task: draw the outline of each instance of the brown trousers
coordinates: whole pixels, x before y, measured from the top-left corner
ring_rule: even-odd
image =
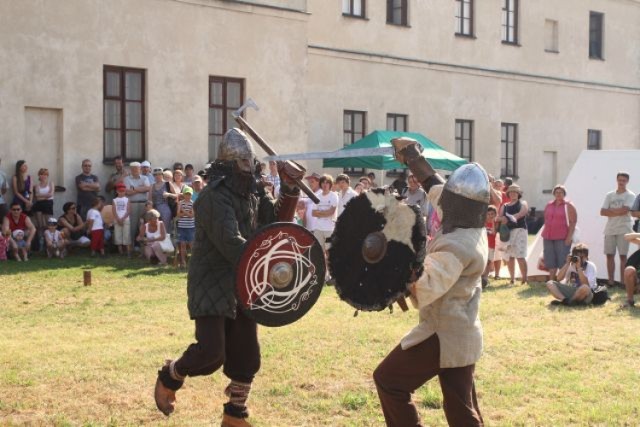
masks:
[[[258,371],[261,363],[260,350],[257,335],[257,325],[255,321],[247,317],[238,306],[236,319],[219,316],[200,317],[195,319],[196,330],[195,335],[197,342],[190,345],[180,358],[175,365],[177,373],[182,376],[195,376],[208,375],[216,371],[224,365],[223,373],[232,380],[244,383],[252,383],[255,375]]]
[[[437,375],[440,381],[446,418],[450,426],[483,426],[483,422],[477,402],[473,377],[475,365],[470,365],[465,367],[441,369],[439,364],[440,348],[438,336],[434,335],[421,343],[404,351],[399,345],[382,361],[373,374],[387,426],[392,427],[399,427],[422,426],[417,410],[411,399],[412,392]]]

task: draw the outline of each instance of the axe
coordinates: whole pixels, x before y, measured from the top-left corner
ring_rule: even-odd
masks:
[[[256,143],[270,156],[275,156],[276,152],[271,147],[248,123],[242,116],[242,113],[249,107],[259,110],[259,108],[253,99],[248,98],[246,102],[237,110],[232,113],[232,115],[242,130],[249,134]],[[298,186],[314,203],[318,204],[319,200],[312,190],[302,179],[298,178],[295,181]],[[298,164],[287,159],[287,163],[296,170],[299,171],[304,172],[304,168]]]

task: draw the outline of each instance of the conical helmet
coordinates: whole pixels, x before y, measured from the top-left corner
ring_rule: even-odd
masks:
[[[221,161],[244,160],[255,160],[255,152],[251,143],[244,132],[237,128],[231,128],[224,135],[221,143],[218,148],[217,159]]]
[[[459,167],[454,171],[447,181],[444,186],[444,190],[468,199],[483,203],[489,204],[490,200],[490,186],[487,173],[482,166],[477,163],[470,163]]]

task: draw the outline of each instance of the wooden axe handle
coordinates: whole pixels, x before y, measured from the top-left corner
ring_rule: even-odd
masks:
[[[406,301],[405,297],[402,296],[396,300],[396,302],[403,312],[405,312],[409,311],[409,308]]]
[[[241,129],[248,133],[268,155],[275,155],[277,154],[270,146],[248,123],[242,116],[235,116],[234,118],[239,125],[240,125]],[[317,204],[320,202],[318,198],[314,193],[312,189],[304,182],[300,178],[295,180],[298,186],[313,202]],[[297,168],[300,165],[293,163]]]

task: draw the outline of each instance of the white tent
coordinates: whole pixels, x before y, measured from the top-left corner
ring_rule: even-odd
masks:
[[[640,191],[640,174],[636,173],[640,160],[640,150],[612,150],[608,151],[586,150],[581,153],[570,172],[564,184],[567,189],[567,199],[575,204],[578,214],[578,226],[580,230],[580,240],[589,246],[589,259],[596,264],[599,278],[607,278],[606,258],[603,252],[603,231],[607,218],[599,215],[606,193],[616,189],[616,175],[618,171],[626,171],[631,175],[628,189],[636,194]],[[541,271],[537,268],[538,260],[542,254],[543,244],[540,231],[531,247],[527,259],[529,276],[547,275],[547,272]],[[619,260],[616,254],[616,261],[615,278],[619,281]],[[639,247],[631,245],[629,256]]]

